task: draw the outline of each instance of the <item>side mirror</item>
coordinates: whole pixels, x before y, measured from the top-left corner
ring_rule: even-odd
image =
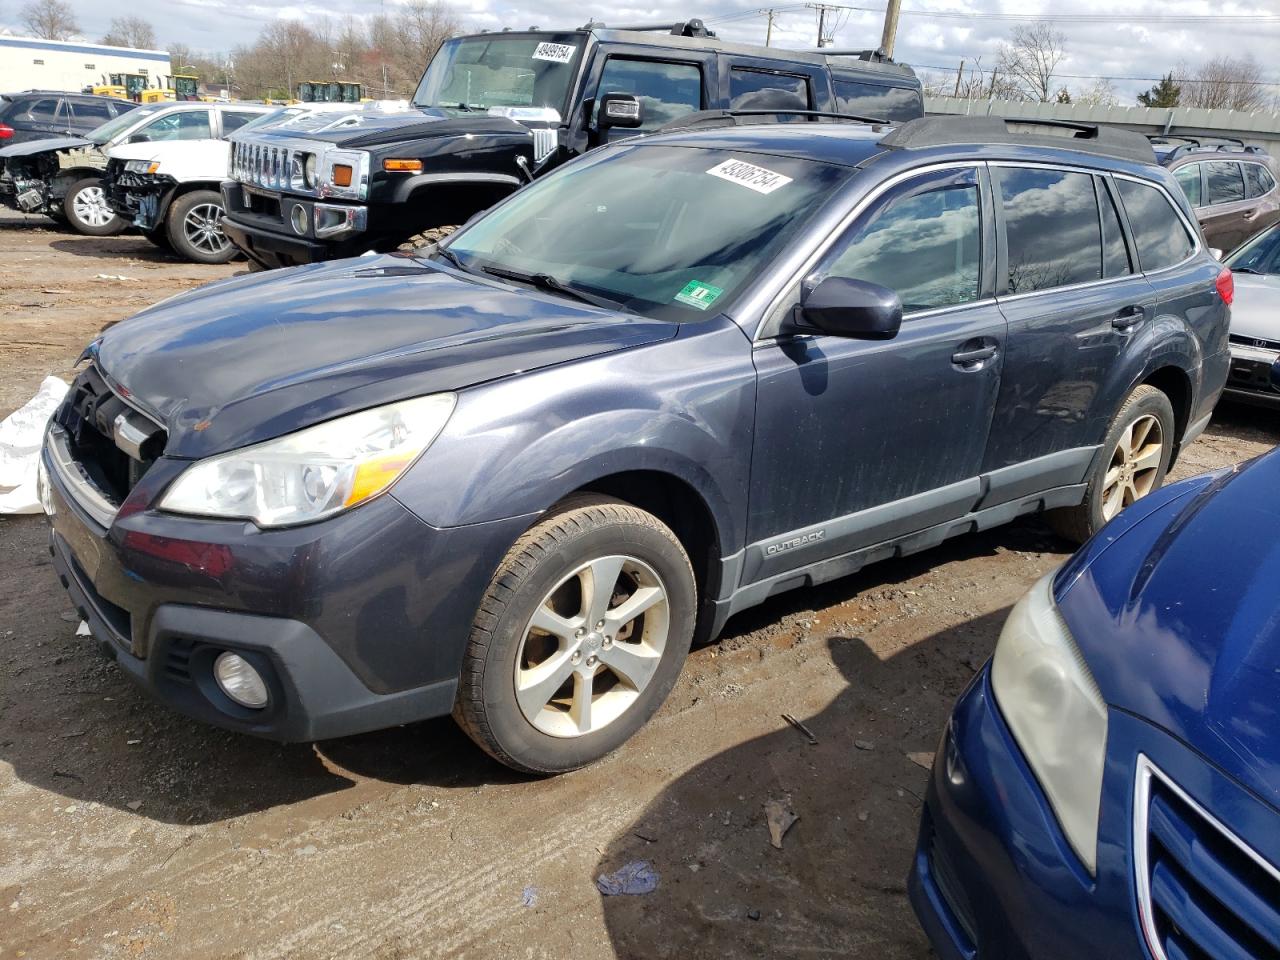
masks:
[[[609,128],[639,128],[643,123],[643,105],[634,95],[624,93],[612,92],[603,95],[600,99],[600,107],[598,123],[601,130]]]
[[[894,338],[900,330],[903,310],[899,295],[889,288],[863,281],[839,277],[828,277],[817,284],[803,299],[799,309],[800,317],[807,325],[829,335],[872,340],[885,340]]]
[[[1223,260],[1224,252],[1221,248],[1209,248],[1210,255],[1216,260],[1220,262]]]
[[[1270,377],[1273,388],[1280,392],[1280,359],[1278,359],[1271,369]]]

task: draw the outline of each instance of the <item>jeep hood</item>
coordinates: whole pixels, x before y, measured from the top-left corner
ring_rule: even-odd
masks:
[[[1169,487],[1158,506],[1114,532],[1111,525],[1068,564],[1058,581],[1059,608],[1108,703],[1164,728],[1280,809],[1280,624],[1280,506],[1275,495],[1280,479],[1280,454],[1271,454],[1242,467]]]
[[[51,152],[88,146],[93,146],[93,142],[85,138],[65,137],[48,138],[28,141],[0,148],[0,159],[16,157],[25,157],[47,152]]]
[[[530,370],[672,338],[679,325],[595,308],[520,287],[469,276],[403,255],[360,258],[224,280],[165,301],[109,329],[89,350],[103,373],[124,394],[167,426],[166,456],[198,458],[278,436],[343,414],[405,398],[458,389]]]
[[[344,148],[361,149],[427,139],[471,135],[492,137],[504,135],[526,140],[531,136],[529,128],[507,117],[481,113],[452,118],[443,111],[428,107],[410,109],[392,112],[356,111],[346,114],[338,112],[323,112],[296,117],[283,124],[252,132],[249,136],[255,139],[277,136],[327,142]]]

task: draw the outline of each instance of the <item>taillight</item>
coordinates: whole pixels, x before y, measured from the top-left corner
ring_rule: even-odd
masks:
[[[0,123],[0,140],[6,140],[12,138],[15,129],[7,125]]]
[[[1228,268],[1224,268],[1217,277],[1216,284],[1217,291],[1225,304],[1229,306],[1233,303],[1234,295],[1234,281],[1232,271]]]

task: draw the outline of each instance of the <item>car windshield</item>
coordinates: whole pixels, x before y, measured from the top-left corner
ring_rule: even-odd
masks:
[[[465,269],[524,281],[546,289],[565,288],[589,298],[602,298],[649,317],[684,322],[714,315],[729,305],[788,243],[831,193],[852,175],[852,168],[780,156],[683,147],[633,144],[569,166],[533,184],[454,237],[445,254]]]
[[[1280,274],[1280,225],[1276,225],[1258,235],[1240,247],[1226,258],[1225,264],[1234,271],[1264,274]]]
[[[99,145],[106,144],[124,130],[159,111],[155,109],[138,108],[130,110],[92,130],[87,136],[90,141]]]
[[[585,44],[585,36],[576,33],[540,34],[498,34],[459,38],[446,42],[431,62],[413,98],[414,106],[428,106],[463,112],[501,106],[551,108],[563,113],[570,84]]]

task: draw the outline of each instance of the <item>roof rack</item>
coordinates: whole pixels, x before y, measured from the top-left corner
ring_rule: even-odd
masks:
[[[889,120],[845,113],[791,109],[753,109],[749,110],[711,110],[697,111],[671,121],[658,128],[658,132],[667,132],[701,126],[739,126],[742,119],[757,118],[777,118],[783,116],[795,116],[807,118],[839,120],[878,126],[889,126]],[[756,122],[769,122],[761,119]]]
[[[1143,135],[1117,128],[1063,120],[957,116],[938,116],[915,119],[893,129],[880,143],[888,149],[909,149],[960,144],[984,144],[1046,146],[1150,164],[1157,162],[1149,141]]]
[[[1263,154],[1265,150],[1255,145],[1247,145],[1237,138],[1205,138],[1220,141],[1206,143],[1191,137],[1175,137],[1171,139],[1179,139],[1187,141],[1176,147],[1160,158],[1162,163],[1167,164],[1182,157],[1192,154],[1222,153]]]
[[[843,49],[816,48],[813,52],[828,56],[845,57],[851,57],[870,62],[895,63],[892,57],[887,55],[880,49],[865,49],[861,50]]]
[[[610,29],[640,32],[660,32],[665,31],[674,36],[716,38],[715,32],[707,28],[704,22],[697,18],[692,18],[686,21],[675,22],[615,25]],[[586,30],[606,28],[606,24],[599,21],[591,20],[581,28]]]

